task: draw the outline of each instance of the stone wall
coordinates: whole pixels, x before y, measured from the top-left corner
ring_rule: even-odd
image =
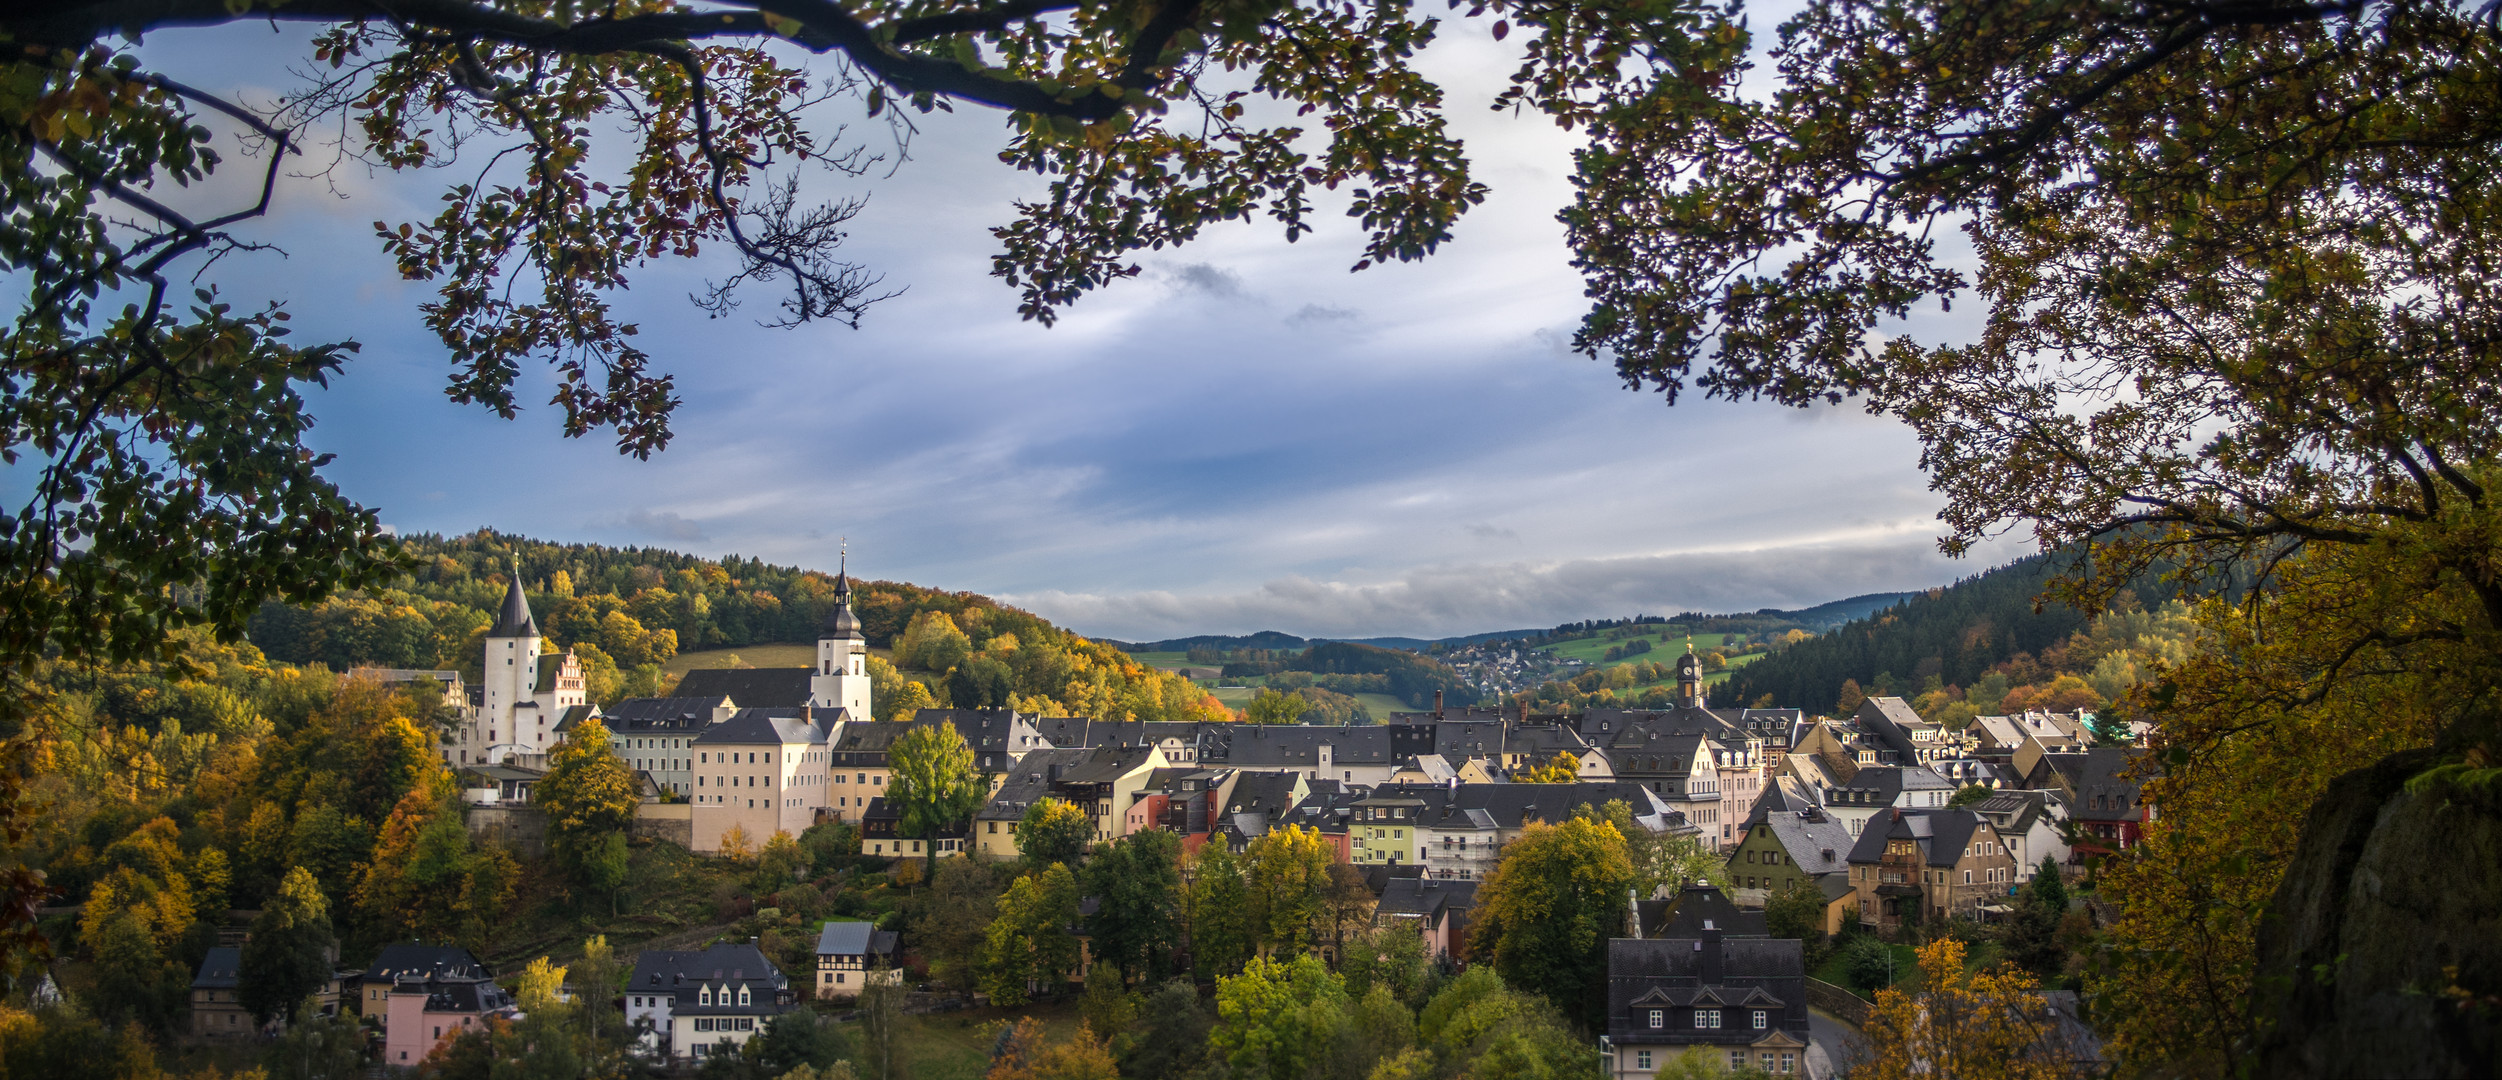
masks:
[[[517,854],[532,857],[544,855],[547,849],[547,826],[545,814],[535,807],[515,804],[475,805],[466,808],[466,826],[474,839],[507,847]]]
[[[1845,989],[1813,978],[1805,979],[1809,1004],[1846,1021],[1854,1026],[1864,1026],[1873,1008],[1867,1001]]]
[[[670,842],[689,849],[693,849],[692,803],[644,803],[637,806],[635,817],[631,827],[633,835],[654,840]]]

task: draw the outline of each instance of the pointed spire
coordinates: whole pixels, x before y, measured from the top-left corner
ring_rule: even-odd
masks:
[[[490,637],[511,638],[540,636],[522,586],[519,567],[516,559],[511,577],[507,595],[497,621],[489,633]]]
[[[851,610],[850,604],[852,592],[847,578],[847,539],[842,550],[834,594],[835,603],[821,623],[819,639],[862,638],[860,622]]]

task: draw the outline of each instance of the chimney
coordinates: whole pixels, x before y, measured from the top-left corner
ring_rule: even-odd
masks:
[[[1892,809],[1892,821],[1899,822],[1902,818],[1901,807],[1896,807]]]
[[[1434,696],[1434,718],[1438,721],[1444,718],[1444,692],[1440,689],[1436,689]]]
[[[1518,722],[1525,725],[1528,721],[1528,701],[1524,698],[1516,698]]]

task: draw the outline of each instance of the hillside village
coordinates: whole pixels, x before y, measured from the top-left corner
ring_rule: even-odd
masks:
[[[1865,1001],[1809,974],[1831,938],[2005,922],[2039,874],[2075,883],[2090,856],[2134,845],[2147,818],[2127,742],[2083,712],[1977,716],[1958,729],[1925,721],[1899,697],[1870,697],[1847,715],[1713,705],[1695,653],[1675,658],[1676,690],[1666,708],[1544,713],[1529,704],[1421,709],[1357,727],[1185,722],[1108,723],[1000,709],[925,708],[891,721],[874,720],[866,652],[847,577],[839,578],[808,669],[694,669],[665,696],[588,702],[574,656],[547,648],[517,578],[485,640],[484,677],[470,685],[455,671],[365,670],[367,678],[439,686],[456,718],[439,753],[458,778],[471,830],[536,836],[532,798],[560,747],[595,726],[634,779],[636,835],[710,855],[739,854],[832,826],[872,865],[1018,860],[1047,808],[1073,808],[1083,821],[1075,855],[1167,833],[1191,866],[1212,852],[1257,857],[1273,836],[1316,842],[1363,925],[1410,939],[1425,961],[1453,972],[1485,959],[1469,949],[1480,889],[1530,831],[1604,815],[1653,842],[1697,854],[1686,873],[1624,896],[1608,933],[1597,1049],[1609,1077],[1651,1078],[1689,1054],[1774,1075],[1832,1076],[1841,1048],[1818,1042],[1810,1010],[1862,1014]],[[933,977],[916,1000],[997,1003],[998,990],[930,971],[933,946],[869,921],[818,925],[815,970],[787,971],[749,944],[641,953],[619,1004],[652,1054],[690,1061],[729,1051],[811,1000],[850,1001],[875,982]],[[472,956],[457,948],[403,945],[361,972],[342,971],[332,992],[384,1028],[386,1065],[415,1065],[470,1026],[516,1010]],[[936,822],[905,807],[896,748],[916,731],[959,738],[983,790],[969,812]],[[1012,996],[1046,997],[1090,987],[1101,914],[1069,923],[1078,951]],[[1782,898],[1810,898],[1811,932],[1770,937],[1764,910]],[[233,984],[231,949],[201,967],[193,999]],[[1297,930],[1326,965],[1348,963],[1345,935]],[[194,1004],[195,1031],[238,1031],[232,1007]],[[1195,951],[1185,936],[1156,969]]]

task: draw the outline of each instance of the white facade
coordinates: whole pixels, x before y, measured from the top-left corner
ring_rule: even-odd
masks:
[[[478,707],[460,723],[452,743],[442,749],[447,765],[500,764],[509,759],[533,768],[543,763],[548,752],[563,736],[556,730],[569,708],[587,704],[587,689],[580,663],[570,649],[559,656],[546,656],[541,635],[530,612],[516,568],[502,612],[486,638]]]

